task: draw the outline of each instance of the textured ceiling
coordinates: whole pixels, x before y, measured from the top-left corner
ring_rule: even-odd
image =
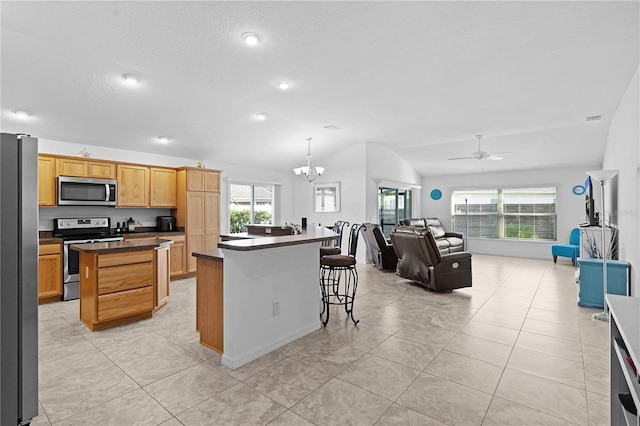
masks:
[[[639,2],[625,2],[117,2],[2,2],[1,80],[2,131],[27,133],[42,138],[284,170],[301,164],[306,154],[306,137],[313,136],[312,151],[317,163],[352,143],[366,141],[391,147],[422,175],[600,164],[610,120],[639,62]],[[484,133],[483,150],[510,152],[504,161],[446,161],[450,157],[465,156],[476,150],[475,133]],[[254,48],[244,44],[240,35],[247,30],[262,34],[263,42]],[[122,86],[120,76],[125,73],[140,74],[143,83],[134,89]],[[30,120],[18,121],[9,112],[22,108],[34,113]],[[279,79],[294,84],[286,93],[275,88]],[[161,134],[171,137],[173,142],[162,146],[152,140]],[[585,116],[602,115],[603,120],[585,124]],[[260,122],[254,119],[255,112],[266,112],[267,120]],[[339,130],[324,129],[331,124]]]

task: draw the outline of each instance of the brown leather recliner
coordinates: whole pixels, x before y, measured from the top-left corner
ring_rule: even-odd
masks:
[[[376,267],[381,270],[395,270],[396,268],[398,259],[392,245],[388,243],[379,225],[371,223],[365,223],[362,232],[363,237],[366,244],[369,256],[373,261]]]
[[[399,226],[406,226],[428,228],[431,232],[439,249],[440,253],[445,254],[465,251],[464,242],[464,234],[456,232],[446,232],[439,219],[437,218],[412,218],[399,221]]]
[[[460,288],[472,286],[471,253],[465,252],[459,252],[443,255],[438,249],[435,238],[428,228],[410,227],[400,226],[392,232],[390,236],[398,258],[398,262],[396,274],[402,277],[421,284],[431,291],[449,291]]]

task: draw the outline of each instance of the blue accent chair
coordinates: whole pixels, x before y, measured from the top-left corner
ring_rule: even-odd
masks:
[[[558,256],[571,258],[573,264],[575,267],[577,258],[579,256],[580,232],[578,228],[575,228],[571,231],[569,244],[560,244],[552,245],[552,254],[554,263],[556,263]]]

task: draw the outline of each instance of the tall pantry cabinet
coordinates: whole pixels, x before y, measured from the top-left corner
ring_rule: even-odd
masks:
[[[217,248],[220,232],[219,218],[220,206],[220,171],[200,168],[182,167],[177,170],[176,182],[177,190],[176,208],[172,212],[176,219],[177,228],[184,227],[186,238],[187,272],[196,272],[196,259],[192,256],[193,252]]]

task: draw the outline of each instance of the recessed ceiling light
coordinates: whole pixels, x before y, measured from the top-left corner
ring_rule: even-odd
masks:
[[[249,45],[253,46],[258,44],[258,43],[262,41],[262,37],[258,34],[253,32],[246,32],[242,34],[241,33],[241,38]]]
[[[170,142],[171,140],[171,138],[164,136],[160,136],[156,138],[156,142],[163,144],[166,144]]]
[[[286,81],[278,81],[276,84],[277,87],[282,90],[286,90],[290,88],[292,84]]]
[[[266,114],[264,113],[259,112],[254,115],[255,119],[262,121],[266,120]]]
[[[16,118],[23,119],[27,119],[31,117],[32,116],[31,112],[30,112],[26,110],[13,110],[12,113]]]
[[[141,83],[141,78],[138,76],[134,74],[123,74],[121,77],[124,82],[128,85],[133,86],[137,85]]]

